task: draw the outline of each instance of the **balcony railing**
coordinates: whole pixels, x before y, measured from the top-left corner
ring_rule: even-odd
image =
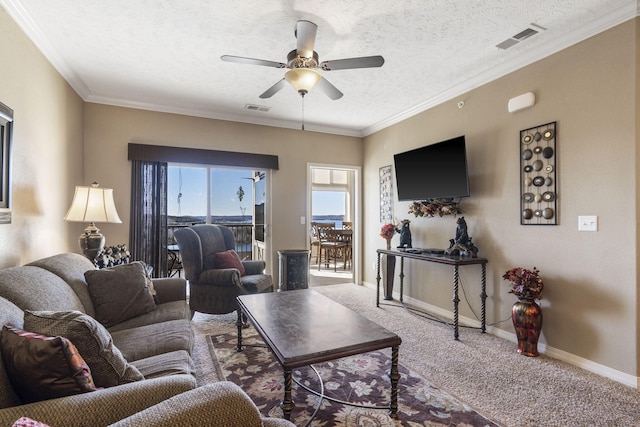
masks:
[[[236,242],[236,251],[242,260],[248,260],[252,259],[252,237],[253,225],[245,223],[222,223],[213,225],[222,225],[228,227],[234,234]],[[169,246],[177,245],[174,235],[176,229],[188,227],[195,224],[182,224],[180,225],[171,225],[167,226],[168,234],[167,238]]]

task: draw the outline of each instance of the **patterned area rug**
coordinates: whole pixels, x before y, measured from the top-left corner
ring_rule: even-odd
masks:
[[[293,377],[300,383],[293,386],[293,398],[296,405],[291,417],[292,422],[298,426],[308,425],[322,427],[345,426],[399,426],[416,427],[420,426],[497,427],[494,423],[482,416],[466,405],[430,384],[424,379],[401,365],[399,369],[401,376],[398,387],[398,420],[392,420],[384,406],[389,404],[390,382],[388,375],[390,367],[390,348],[314,365],[324,383],[324,394],[335,400],[323,399],[312,422],[307,424],[318,405],[319,397],[303,389],[320,390],[321,386],[315,373],[310,366],[294,370]],[[243,330],[244,352],[236,352],[237,337],[234,333],[209,336],[212,355],[220,377],[240,385],[256,404],[263,415],[282,418],[282,413],[279,404],[283,397],[283,371],[253,327]],[[366,406],[383,406],[380,410],[347,405],[340,402],[348,402]]]

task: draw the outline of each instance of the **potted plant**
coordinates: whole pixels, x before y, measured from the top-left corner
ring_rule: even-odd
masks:
[[[543,281],[539,274],[539,270],[535,267],[531,270],[520,267],[516,267],[509,270],[503,275],[503,279],[507,280],[512,288],[509,292],[517,296],[519,300],[512,306],[512,318],[518,342],[518,353],[528,356],[534,357],[539,355],[537,345],[542,325],[542,312],[540,307],[535,301],[542,299],[542,293],[544,286]]]

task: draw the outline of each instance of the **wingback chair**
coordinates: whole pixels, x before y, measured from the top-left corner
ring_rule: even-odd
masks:
[[[267,292],[273,291],[273,285],[271,276],[263,273],[265,268],[265,262],[261,260],[236,260],[242,264],[235,268],[220,268],[228,264],[228,256],[223,260],[222,255],[229,255],[229,250],[235,250],[235,238],[233,232],[228,228],[224,226],[205,224],[200,224],[176,230],[175,235],[180,251],[185,277],[189,282],[190,295],[189,302],[192,312],[199,312],[211,314],[224,314],[232,312],[238,309],[236,297],[243,294]],[[245,275],[240,275],[243,268]]]

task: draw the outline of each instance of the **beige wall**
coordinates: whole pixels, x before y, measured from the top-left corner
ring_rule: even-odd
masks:
[[[77,237],[82,230],[74,231],[74,239],[69,239],[69,224],[64,222],[63,218],[73,195],[74,187],[82,178],[82,116],[83,102],[6,13],[4,9],[0,8],[0,26],[2,33],[0,40],[0,56],[2,60],[0,71],[0,101],[14,110],[14,133],[12,159],[12,224],[0,224],[0,268],[22,264],[44,256],[77,249]]]
[[[509,318],[514,299],[500,275],[513,266],[539,267],[546,286],[542,306],[545,315],[541,343],[632,375],[636,374],[636,203],[636,93],[632,90],[637,80],[635,23],[629,22],[366,138],[364,160],[365,212],[375,212],[379,202],[376,181],[379,167],[393,163],[392,154],[464,134],[467,142],[471,197],[462,202],[470,233],[482,256],[489,259],[487,285],[488,299],[487,322],[494,323]],[[519,131],[557,120],[557,171],[559,203],[559,226],[521,226],[519,215]],[[451,268],[413,262],[405,269],[407,293],[414,298],[451,311]],[[455,218],[416,218],[410,217],[414,246],[446,248],[455,231]],[[365,216],[365,266],[372,266],[376,249],[383,246],[378,217]],[[479,315],[479,267],[461,268],[462,281]],[[532,90],[538,100],[533,108],[511,114],[507,112],[507,99]],[[578,215],[599,215],[599,232],[577,232]],[[407,203],[396,202],[394,208],[397,219],[408,218]],[[366,268],[364,281],[375,283],[373,268]],[[461,315],[475,318],[463,298]],[[509,320],[495,326],[512,333],[513,327]],[[463,110],[456,107],[458,100],[466,101]]]
[[[278,155],[280,169],[272,173],[272,238],[271,267],[277,281],[277,250],[306,248],[307,242],[306,225],[300,224],[300,217],[306,215],[307,162],[358,166],[362,165],[362,139],[355,138],[244,124],[108,106],[88,103],[85,107],[85,142],[84,175],[88,183],[95,180],[105,187],[114,188],[116,205],[124,224],[101,224],[101,230],[107,236],[108,244],[127,243],[128,237],[130,206],[130,163],[127,159],[127,145],[131,142],[150,144]]]

